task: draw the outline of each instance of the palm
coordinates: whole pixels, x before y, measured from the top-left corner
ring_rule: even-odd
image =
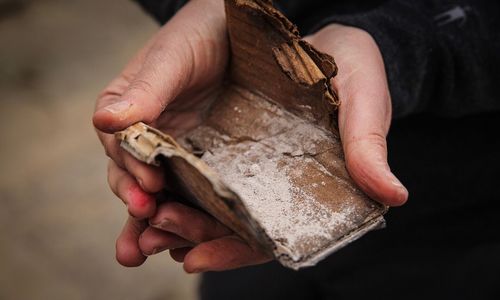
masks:
[[[215,100],[221,85],[222,81],[220,78],[214,78],[202,84],[200,89],[194,89],[180,95],[173,100],[161,114],[152,124],[152,126],[174,137],[177,137],[185,133],[198,126],[202,122],[203,113],[210,104]]]
[[[374,41],[368,34],[356,29],[332,25],[315,36],[307,38],[316,47],[336,56],[341,73],[332,81],[344,102],[339,111],[339,123],[348,163],[349,171],[362,187],[373,197],[384,201],[389,204],[400,205],[405,199],[405,191],[400,192],[393,175],[387,171],[388,167],[385,158],[385,137],[390,121],[390,102],[383,62]],[[262,263],[270,259],[255,251],[242,241],[236,242],[225,234],[221,236],[207,235],[214,239],[199,244],[184,257],[185,270],[225,270],[245,265]],[[210,228],[211,222],[207,221],[204,225],[197,228],[191,224],[186,224],[185,229],[196,231],[200,228]],[[179,219],[194,220],[186,215],[181,217],[179,212]],[[200,260],[207,263],[204,265],[195,264]],[[376,176],[367,178],[372,172]],[[200,257],[210,258],[209,263],[207,259],[200,259]],[[369,169],[368,176],[364,170]],[[209,216],[203,218],[208,221]],[[374,191],[373,187],[379,188]]]

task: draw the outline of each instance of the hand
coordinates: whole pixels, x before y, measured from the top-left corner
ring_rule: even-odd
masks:
[[[176,136],[198,125],[201,120],[200,112],[212,101],[221,85],[228,59],[228,43],[223,0],[192,0],[181,9],[172,20],[161,29],[99,96],[93,120],[98,136],[111,160],[108,167],[108,181],[113,192],[127,205],[130,216],[117,241],[116,248],[116,258],[123,266],[137,266],[143,263],[148,255],[171,248],[171,255],[178,261],[184,261],[184,267],[189,272],[207,270],[220,270],[264,262],[270,258],[254,250],[211,217],[199,211],[172,202],[156,207],[154,194],[164,187],[164,177],[160,169],[145,165],[120,148],[113,134],[139,121],[143,121],[171,135]],[[165,220],[168,216],[171,225],[166,229]],[[148,218],[153,226],[148,226]],[[155,224],[156,219],[161,225]]]
[[[343,143],[348,171],[361,188],[373,198],[390,206],[398,206],[404,204],[408,196],[407,190],[391,172],[387,162],[387,152],[386,137],[391,121],[391,101],[382,56],[373,38],[366,32],[355,28],[333,24],[306,38],[311,43],[318,49],[333,55],[339,67],[339,73],[332,83],[338,92],[342,103],[339,109],[339,129]],[[172,257],[180,262],[185,257],[185,270],[192,271],[224,270],[246,265],[259,263],[269,260],[266,256],[254,251],[212,218],[199,211],[184,207],[177,203],[169,203],[159,209],[158,213],[150,222],[156,228],[150,228],[141,236],[140,245],[143,253],[150,253],[169,248],[199,245],[192,250],[185,248],[171,251]],[[190,256],[195,254],[199,256],[197,267],[191,266]],[[197,220],[197,224],[186,224],[187,220]],[[177,234],[176,239],[164,231]],[[215,249],[229,251],[215,252]],[[174,221],[161,222],[162,219]],[[185,239],[178,239],[179,235]],[[217,248],[211,245],[222,246]]]
[[[170,248],[170,254],[175,261],[184,262],[184,269],[188,272],[218,271],[232,269],[244,266],[258,264],[270,261],[271,257],[251,247],[234,233],[211,216],[201,211],[189,207],[174,201],[169,201],[160,205],[156,214],[149,221],[150,226],[140,235],[139,245],[142,252],[147,255],[152,255]]]
[[[163,187],[163,178],[160,170],[139,163],[118,147],[114,137],[108,134],[127,127],[138,121],[144,121],[171,134],[176,135],[197,125],[200,120],[199,112],[215,96],[227,62],[227,42],[222,2],[195,0],[186,5],[148,44],[127,67],[122,74],[103,92],[98,101],[94,121],[99,136],[111,160],[108,175],[111,188],[127,205],[131,216],[117,242],[117,260],[125,266],[139,266],[146,259],[143,254],[151,254],[170,248],[173,259],[184,262],[185,269],[189,272],[228,269],[265,262],[270,259],[251,248],[225,228],[208,215],[174,202],[167,203],[156,209],[153,195]],[[369,195],[382,202],[392,205],[400,205],[406,200],[407,192],[387,168],[385,137],[390,123],[390,100],[382,60],[375,43],[366,33],[356,29],[331,25],[308,39],[320,49],[337,56],[354,53],[353,58],[338,61],[341,72],[334,82],[344,103],[340,109],[340,127],[345,146],[348,167],[353,177]],[[360,105],[359,100],[369,96],[371,105]],[[371,126],[356,123],[360,118]],[[357,70],[368,71],[368,78]],[[147,217],[153,226],[148,226]]]
[[[347,168],[354,181],[373,199],[390,206],[399,206],[404,204],[408,197],[408,191],[394,175],[390,170],[387,160],[387,149],[386,138],[391,122],[392,106],[383,59],[379,49],[373,38],[365,31],[352,27],[334,24],[324,28],[313,35],[306,38],[315,48],[332,55],[335,59],[339,69],[338,75],[331,82],[337,91],[341,102],[339,109],[339,128],[344,150]]]

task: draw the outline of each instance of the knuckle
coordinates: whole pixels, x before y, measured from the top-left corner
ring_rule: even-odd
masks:
[[[116,181],[118,180],[115,175],[115,174],[112,173],[115,171],[108,171],[107,179],[108,185],[109,186],[111,191],[118,197],[119,197],[119,195],[118,186]]]
[[[105,155],[118,167],[122,168],[124,165],[124,163],[121,150],[117,145],[112,144],[110,145],[105,145],[104,148]]]
[[[126,94],[129,94],[131,98],[142,98],[137,96],[133,94],[142,94],[146,96],[148,102],[153,104],[157,106],[156,111],[158,111],[158,114],[165,110],[167,104],[162,100],[166,97],[162,93],[155,88],[152,83],[147,80],[139,78],[137,78],[131,82],[129,86]],[[158,115],[153,115],[148,119],[144,119],[145,122],[149,123],[153,121]]]
[[[117,147],[110,146],[112,147],[105,146],[104,149],[105,155],[111,160],[118,166],[120,167],[123,166],[123,165],[119,149],[115,148]]]
[[[162,174],[156,174],[152,173],[148,168],[144,171],[139,173],[137,177],[141,179],[141,185],[144,190],[149,193],[155,193],[160,192],[163,188],[164,187]]]
[[[138,92],[146,94],[150,99],[154,103],[158,104],[162,112],[165,108],[165,105],[163,104],[162,97],[155,89],[153,85],[148,81],[147,80],[138,78],[133,81],[129,86],[128,91],[130,93],[134,93],[134,91],[138,91]]]
[[[364,140],[369,143],[380,147],[385,147],[386,143],[386,139],[385,134],[384,134],[377,132],[370,132],[365,136]]]
[[[154,95],[153,91],[153,87],[152,84],[147,81],[143,79],[134,79],[130,84],[128,89],[131,90],[138,90],[149,94]]]
[[[354,137],[346,141],[346,147],[347,151],[346,155],[350,155],[355,154],[362,153],[362,150],[369,149],[375,147],[381,149],[386,149],[386,138],[385,134],[376,131],[372,131],[359,137]]]

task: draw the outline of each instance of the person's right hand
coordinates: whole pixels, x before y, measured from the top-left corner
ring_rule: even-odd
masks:
[[[117,242],[117,258],[120,263],[127,266],[140,265],[145,259],[138,246],[139,236],[147,226],[147,219],[155,214],[156,206],[153,194],[160,191],[164,186],[164,178],[160,169],[143,164],[121,149],[113,134],[137,122],[142,121],[174,136],[178,135],[196,126],[201,120],[200,112],[212,101],[221,85],[228,59],[228,42],[223,0],[192,0],[187,3],[147,44],[131,61],[117,78],[112,81],[98,97],[93,122],[106,153],[110,158],[108,170],[108,179],[111,189],[127,206],[131,216]]]

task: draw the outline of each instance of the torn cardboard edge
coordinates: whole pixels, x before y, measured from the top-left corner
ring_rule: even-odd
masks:
[[[330,79],[338,72],[333,58],[316,50],[312,46],[301,40],[295,27],[266,0],[226,0],[226,11],[231,48],[231,57],[228,82],[218,98],[208,110],[202,124],[183,137],[205,154],[201,159],[184,149],[171,137],[142,123],[137,124],[117,134],[123,148],[143,162],[157,165],[161,162],[176,180],[175,189],[187,199],[209,213],[238,234],[252,246],[272,255],[285,266],[295,269],[312,265],[371,230],[383,227],[385,223],[382,216],[388,208],[367,198],[352,181],[347,173],[337,129],[335,113],[339,103],[337,95],[330,85]],[[288,187],[277,190],[278,184],[268,182],[265,174],[279,177]],[[270,191],[267,196],[259,194],[259,185]],[[281,219],[289,222],[269,222]],[[301,126],[307,129],[298,131]],[[258,184],[253,190],[252,184]]]
[[[330,241],[325,247],[296,259],[289,255],[290,249],[273,241],[262,228],[258,221],[254,220],[237,194],[224,184],[219,175],[215,172],[196,156],[188,152],[177,144],[171,137],[142,123],[138,123],[117,134],[117,138],[121,140],[121,146],[139,160],[152,165],[160,165],[161,157],[170,158],[176,157],[183,160],[206,178],[215,192],[219,195],[221,199],[227,199],[221,203],[227,210],[236,211],[235,216],[241,223],[247,223],[243,227],[247,229],[235,229],[236,227],[226,220],[222,222],[237,232],[252,245],[268,253],[272,252],[273,256],[285,266],[295,269],[314,265],[332,253],[352,242],[371,230],[384,227],[385,222],[381,214],[376,213],[371,216],[367,216],[367,220],[356,229],[347,233],[338,239]],[[222,221],[226,218],[219,212],[215,211],[203,201],[195,204],[213,215],[220,215],[216,218]],[[242,231],[248,233],[242,235]]]

